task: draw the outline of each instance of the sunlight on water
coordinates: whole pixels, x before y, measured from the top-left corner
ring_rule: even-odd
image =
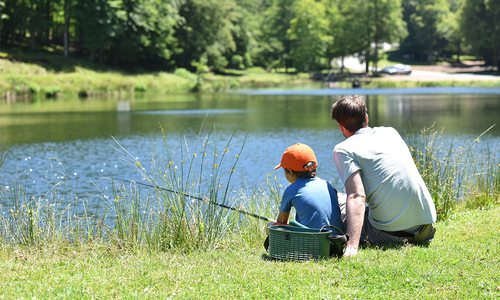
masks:
[[[273,170],[285,148],[296,142],[308,143],[316,152],[319,162],[318,175],[332,182],[337,189],[343,190],[330,156],[334,145],[343,140],[336,123],[329,118],[330,105],[339,96],[300,95],[305,91],[294,91],[294,96],[276,94],[272,96],[252,95],[219,95],[217,99],[211,98],[179,102],[129,102],[109,100],[105,106],[95,101],[96,109],[91,108],[95,100],[75,101],[72,108],[59,109],[53,112],[37,113],[37,106],[29,103],[11,104],[22,108],[16,109],[0,103],[0,151],[7,151],[8,156],[0,170],[0,188],[5,193],[13,193],[13,187],[21,184],[29,195],[43,195],[56,190],[62,195],[70,191],[78,198],[90,195],[99,195],[93,205],[99,206],[98,201],[112,199],[112,177],[143,181],[136,167],[123,158],[114,139],[130,153],[142,169],[150,170],[155,155],[163,157],[168,149],[175,167],[182,168],[182,155],[197,155],[196,162],[201,159],[200,149],[206,136],[211,135],[209,151],[226,144],[233,131],[237,129],[229,151],[228,162],[221,167],[222,172],[228,172],[238,148],[246,138],[246,143],[235,170],[231,190],[235,192],[242,188],[248,190],[263,184],[269,176],[275,176],[282,187],[287,185],[282,172]],[[423,128],[432,126],[443,131],[442,144],[457,145],[471,143],[478,135],[493,124],[498,124],[480,139],[498,158],[500,142],[500,95],[462,95],[458,94],[436,95],[417,94],[408,95],[369,96],[367,102],[371,126],[393,126],[405,136],[417,133]],[[0,207],[10,205],[0,199]],[[162,129],[168,145],[163,142]]]

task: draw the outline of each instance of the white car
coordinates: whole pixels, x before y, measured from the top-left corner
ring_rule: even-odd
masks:
[[[380,72],[381,73],[389,74],[390,75],[407,75],[411,74],[412,71],[411,66],[407,65],[399,64],[391,66],[382,69]]]

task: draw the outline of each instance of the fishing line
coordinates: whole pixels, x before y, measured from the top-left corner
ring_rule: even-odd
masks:
[[[107,178],[107,179],[120,181],[132,183],[144,186],[161,190],[180,195],[197,200],[201,201],[207,204],[215,205],[223,208],[235,211],[239,213],[247,215],[262,220],[270,222],[276,222],[276,221],[266,217],[250,212],[231,206],[224,204],[211,201],[206,198],[195,196],[187,193],[174,190],[150,184],[127,179],[119,178]]]

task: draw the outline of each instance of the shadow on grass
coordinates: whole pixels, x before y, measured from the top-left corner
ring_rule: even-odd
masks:
[[[432,241],[428,242],[424,242],[416,244],[409,243],[399,244],[394,244],[384,245],[382,246],[366,243],[361,244],[360,247],[362,249],[374,249],[382,251],[393,250],[399,250],[408,247],[415,247],[428,248],[432,242]]]
[[[482,75],[499,76],[500,76],[500,72],[498,71],[492,70],[476,71],[472,71],[462,70],[454,73],[459,74],[467,74]]]
[[[224,70],[213,70],[214,74],[230,77],[240,77],[244,75],[240,73],[239,74],[237,70],[226,69]]]
[[[265,253],[261,255],[261,259],[265,261],[276,262],[286,263],[287,262],[296,262],[301,263],[306,262],[311,260],[304,260],[284,259],[279,259],[271,257],[268,253]],[[330,257],[318,259],[310,259],[314,261],[333,260],[340,260],[341,258],[334,256],[330,256]]]
[[[410,65],[422,65],[422,66],[426,65],[430,65],[427,61],[417,60],[407,57],[399,51],[395,50],[396,51],[390,51],[386,52],[388,60],[393,62],[396,63]]]
[[[120,64],[99,63],[71,53],[69,57],[65,57],[62,51],[50,49],[48,50],[34,50],[17,47],[5,49],[2,51],[7,54],[0,59],[7,59],[11,61],[33,64],[37,65],[49,71],[55,72],[68,73],[75,72],[78,67],[98,72],[118,72],[124,74],[135,75],[148,74],[167,70],[162,62],[150,60],[139,61],[133,64],[124,62]]]
[[[77,67],[81,67],[97,71],[104,71],[106,68],[85,60],[71,57],[65,57],[62,53],[43,51],[37,51],[20,48],[11,48],[4,51],[8,54],[6,58],[12,61],[33,64],[37,65],[49,71],[70,73],[71,72],[75,72]]]
[[[368,244],[361,244],[360,247],[362,249],[373,249],[381,251],[394,250],[400,250],[407,247],[413,247],[428,248],[432,242],[425,242],[427,243],[413,244],[408,243],[406,244],[396,244],[380,246]],[[265,261],[278,262],[304,262],[309,260],[280,259],[271,257],[268,253],[261,254],[261,259]],[[315,261],[324,260],[339,260],[343,257],[331,256],[330,257],[319,259],[314,259]]]

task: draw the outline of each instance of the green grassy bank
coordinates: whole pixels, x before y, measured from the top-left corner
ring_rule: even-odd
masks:
[[[16,101],[37,98],[77,97],[115,97],[135,95],[141,95],[149,93],[185,93],[203,91],[224,91],[234,89],[277,87],[301,87],[322,84],[321,82],[314,82],[308,74],[302,73],[297,74],[277,72],[269,72],[256,68],[245,70],[228,70],[225,74],[204,73],[200,75],[194,74],[184,69],[179,69],[173,72],[141,72],[136,70],[132,73],[114,69],[75,58],[65,58],[60,55],[47,53],[13,52],[0,52],[0,98],[9,101]],[[364,88],[425,87],[447,87],[451,86],[494,87],[500,86],[500,80],[397,80],[381,77],[361,80]],[[349,88],[353,85],[350,81],[335,83],[334,87]]]
[[[36,98],[75,97],[113,96],[132,95],[147,93],[186,93],[195,91],[218,91],[239,88],[248,88],[281,86],[306,85],[312,82],[307,74],[270,73],[260,69],[251,69],[243,71],[232,70],[224,74],[205,73],[199,76],[184,69],[178,69],[173,73],[161,72],[138,72],[128,73],[121,70],[115,70],[74,58],[66,58],[55,55],[34,53],[14,54],[2,52],[0,56],[0,98],[12,101]]]
[[[0,277],[0,298],[170,298],[193,299],[291,299],[496,299],[500,296],[499,243],[500,224],[498,220],[500,209],[499,205],[485,210],[470,210],[458,212],[445,221],[438,223],[436,237],[429,247],[409,246],[398,249],[381,250],[372,248],[363,249],[356,258],[301,263],[268,261],[262,258],[264,251],[260,244],[233,243],[227,247],[207,252],[194,252],[190,253],[130,251],[101,245],[97,242],[80,247],[72,246],[40,249],[0,248],[0,267],[3,271]]]

